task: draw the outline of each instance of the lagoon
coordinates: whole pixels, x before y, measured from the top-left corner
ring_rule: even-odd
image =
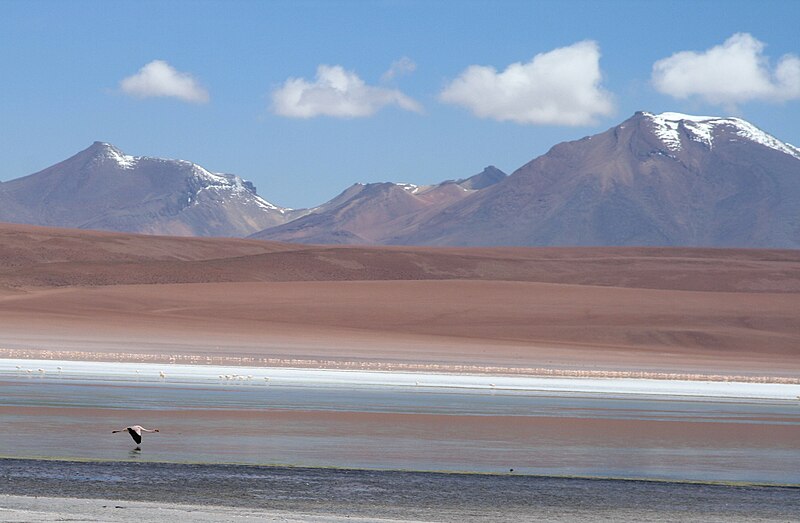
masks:
[[[219,464],[223,463],[392,470],[450,471],[526,475],[601,477],[783,484],[800,484],[800,409],[793,385],[677,382],[665,380],[591,380],[525,377],[445,375],[297,369],[192,366],[60,361],[0,360],[0,455],[6,457]],[[136,423],[160,428],[160,434],[147,434],[140,453],[133,451],[133,442],[125,435],[109,431]]]

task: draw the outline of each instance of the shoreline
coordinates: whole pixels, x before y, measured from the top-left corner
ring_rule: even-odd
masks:
[[[602,370],[509,366],[491,366],[433,363],[416,363],[383,361],[253,357],[245,356],[215,356],[203,355],[74,351],[38,349],[14,349],[0,348],[0,359],[41,360],[87,362],[126,363],[237,367],[281,368],[316,370],[351,370],[388,372],[486,375],[491,376],[512,376],[542,378],[644,379],[650,380],[723,383],[800,385],[800,377],[731,375],[699,373],[683,373],[630,370]]]

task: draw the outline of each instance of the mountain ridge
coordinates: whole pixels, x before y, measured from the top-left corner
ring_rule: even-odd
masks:
[[[213,173],[190,161],[128,155],[108,142],[96,142],[76,155],[36,173],[0,184],[0,221],[151,234],[244,237],[302,243],[388,245],[493,246],[677,246],[800,248],[800,149],[778,139],[741,118],[640,112],[601,133],[558,144],[508,175],[491,165],[473,176],[427,185],[389,182],[355,183],[331,200],[308,210],[280,207],[259,196],[253,184],[233,174]]]

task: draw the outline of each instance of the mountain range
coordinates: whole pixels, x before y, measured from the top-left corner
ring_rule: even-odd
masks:
[[[0,184],[0,221],[113,231],[192,236],[231,236],[305,243],[468,246],[598,246],[800,247],[800,149],[778,140],[743,119],[640,112],[604,133],[557,145],[509,175],[491,166],[476,175],[426,186],[396,183],[355,184],[330,201],[310,209],[293,210],[275,205],[260,197],[251,183],[231,174],[212,173],[191,162],[128,156],[110,144],[97,142],[75,156],[35,174]]]

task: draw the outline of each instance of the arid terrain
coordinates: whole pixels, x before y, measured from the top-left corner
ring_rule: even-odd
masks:
[[[124,359],[136,354],[195,361],[215,357],[262,359],[277,363],[329,366],[455,367],[655,372],[796,377],[800,369],[800,251],[667,248],[472,248],[328,247],[230,239],[157,237],[3,224],[0,228],[0,347],[5,353],[42,355],[41,351],[58,351],[58,356]]]

